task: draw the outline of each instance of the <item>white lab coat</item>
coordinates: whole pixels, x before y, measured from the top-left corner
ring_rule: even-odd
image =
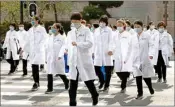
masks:
[[[133,38],[133,42],[134,46],[133,50],[134,55],[133,60],[133,65],[134,71],[133,69],[133,74],[135,77],[139,76],[143,76],[143,78],[149,78],[155,76],[153,68],[153,66],[149,57],[149,56],[153,56],[155,53],[154,44],[150,38],[150,37],[149,33],[145,32],[141,32],[143,33],[138,37],[139,36],[135,36],[135,38]]]
[[[132,63],[128,61],[131,56],[132,47],[131,40],[131,34],[127,31],[123,31],[125,32],[119,33],[119,32],[115,34],[117,35],[113,36],[115,38],[113,38],[115,46],[114,51],[114,57],[115,61],[114,68],[115,72],[128,72],[132,71]],[[124,63],[125,62],[127,63]]]
[[[29,38],[27,31],[24,30],[20,31],[20,29],[17,33],[17,34],[19,37],[20,45],[23,51],[22,56],[23,59],[27,60],[29,56],[29,53],[26,51],[24,51],[24,46],[28,40]]]
[[[46,55],[47,69],[47,73],[50,74],[55,74],[53,75],[58,74],[65,75],[65,67],[64,60],[65,44],[65,37],[64,39],[63,35],[59,34],[57,36],[51,35],[48,39],[48,41],[46,45]],[[59,56],[62,59],[58,60]]]
[[[24,50],[28,49],[27,48],[25,48],[29,46],[28,50],[29,52],[29,60],[31,64],[44,64],[45,62],[45,43],[47,34],[45,28],[43,26],[39,25],[37,27],[33,27],[29,29],[28,34],[30,37],[28,43],[24,46]]]
[[[92,36],[90,32],[89,28],[85,27],[86,26],[81,26],[78,30],[74,29],[73,28],[70,32],[71,34],[69,35],[68,33],[67,40],[68,56],[69,74],[70,79],[75,80],[76,80],[77,77],[77,73],[79,73],[79,77],[80,77],[82,81],[87,81],[96,79],[96,76],[93,64],[92,55],[91,56],[91,51],[90,49],[92,48],[93,44],[92,40]],[[76,42],[77,44],[77,46],[73,46],[72,43],[72,42]],[[78,68],[78,72],[77,70]]]
[[[158,53],[158,51],[157,51],[159,47],[159,33],[156,29],[150,30],[150,29],[145,32],[149,33],[150,37],[151,35],[151,40],[154,44],[155,49],[154,47],[155,51],[155,55],[154,55],[152,60],[151,58],[151,62],[153,65],[157,65]]]
[[[7,48],[6,59],[10,59],[11,57],[11,53],[12,51],[12,56],[13,60],[19,60],[19,53],[18,52],[21,47],[20,48],[19,38],[16,31],[15,30],[11,31],[10,30],[6,33],[6,37],[2,48]]]
[[[171,57],[174,52],[173,47],[173,40],[172,36],[168,33],[169,39],[169,57]]]
[[[109,55],[108,54],[109,51],[112,51],[113,45],[113,39],[112,41],[113,36],[112,29],[110,27],[106,26],[107,27],[101,28],[100,27],[95,30],[94,34],[93,38],[94,36],[94,65],[97,66],[113,66],[113,57]]]

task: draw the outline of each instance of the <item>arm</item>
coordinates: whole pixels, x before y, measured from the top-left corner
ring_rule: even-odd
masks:
[[[125,61],[125,64],[127,62],[131,55],[132,49],[132,45],[133,39],[132,41],[131,35],[127,35],[129,36],[128,39],[129,43],[128,41],[128,46],[127,55],[124,61]]]
[[[61,47],[60,51],[58,55],[58,58],[60,58],[64,56],[65,50],[65,38],[63,38],[63,43]]]
[[[173,47],[173,40],[171,35],[169,34],[168,33],[168,37],[169,43],[168,41],[170,50],[170,54],[171,56],[174,52]]]
[[[151,40],[151,36],[147,33],[148,37],[147,35],[148,39],[148,43],[149,51],[149,56],[152,56],[152,58],[155,54],[155,48],[156,50],[155,44],[153,40],[152,38]]]
[[[3,49],[8,47],[9,40],[9,36],[7,31],[4,43],[2,47]]]
[[[112,29],[110,29],[109,36],[109,48],[108,46],[109,51],[113,52],[114,50],[114,39],[113,41],[114,33],[113,34]]]

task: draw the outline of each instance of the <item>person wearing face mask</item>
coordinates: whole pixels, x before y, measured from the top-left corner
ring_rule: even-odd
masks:
[[[13,74],[16,70],[17,66],[19,62],[19,53],[21,49],[20,45],[19,38],[15,29],[16,29],[16,26],[13,22],[11,25],[10,23],[9,29],[10,29],[6,34],[5,40],[3,45],[2,47],[3,49],[7,48],[6,57],[7,62],[10,64],[10,70],[8,74],[9,75]]]
[[[159,45],[159,33],[155,28],[154,22],[150,22],[148,26],[148,30],[146,32],[150,34],[152,42],[153,42],[155,46],[155,50],[156,50],[160,47],[158,47]],[[157,52],[157,53],[155,53],[155,56],[154,54],[153,59],[151,59],[152,64],[154,65],[155,73],[157,74],[156,68],[157,69],[156,67],[157,61],[156,61],[158,56],[156,55],[159,53],[157,51],[154,52]]]
[[[166,26],[164,22],[159,22],[157,28],[158,26],[159,36],[159,49],[156,50],[158,54],[155,55],[159,56],[157,58],[156,70],[158,73],[158,81],[156,82],[162,82],[162,76],[165,84],[167,82],[166,75],[167,66],[169,61],[168,60],[170,50],[173,50],[173,46],[172,42],[171,38],[172,39],[167,32],[163,31],[166,29]],[[173,54],[173,51],[171,51],[171,54]]]
[[[39,86],[40,86],[39,81],[39,71],[40,65],[45,64],[45,45],[47,34],[47,33],[44,27],[40,25],[40,21],[39,17],[33,17],[31,22],[32,26],[32,27],[29,29],[28,34],[30,37],[27,42],[25,46],[24,47],[24,52],[25,50],[29,52],[29,60],[31,65],[32,63],[32,74],[34,82],[32,89],[32,91],[34,91],[38,90]],[[25,47],[30,47],[28,48]]]
[[[128,20],[125,21],[126,25],[126,31],[127,31],[132,35],[134,35],[136,33],[131,27],[132,23],[131,25],[131,22]]]
[[[47,70],[47,78],[48,80],[47,91],[44,93],[49,94],[53,92],[53,75],[54,75],[58,74],[63,81],[65,85],[65,89],[67,90],[69,86],[69,81],[66,76],[65,73],[64,57],[65,47],[65,38],[63,37],[64,31],[60,23],[55,23],[51,29],[52,31],[52,35],[50,36],[46,45],[46,54]]]
[[[19,24],[19,32],[18,30],[17,34],[19,37],[19,39],[21,47],[21,51],[20,54],[22,52],[21,56],[22,56],[23,70],[23,75],[22,73],[23,78],[25,76],[27,76],[27,62],[29,55],[30,54],[26,51],[24,52],[23,48],[24,50],[24,46],[27,41],[29,37],[28,38],[28,33],[25,31],[24,26],[23,24]]]
[[[133,44],[134,46],[133,51],[134,55],[133,60],[133,69],[134,67],[133,74],[135,78],[136,76],[136,81],[137,89],[138,93],[136,99],[141,99],[143,98],[143,94],[142,77],[147,85],[150,92],[150,94],[154,94],[154,90],[152,86],[151,77],[154,77],[155,74],[154,73],[153,66],[151,62],[151,58],[152,60],[155,53],[154,45],[153,41],[152,41],[149,33],[143,31],[143,23],[140,21],[135,21],[134,26],[134,30],[136,31],[137,35],[133,40]]]
[[[115,62],[114,65],[114,70],[121,80],[121,93],[125,93],[126,89],[127,79],[130,75],[130,71],[132,71],[131,68],[132,64],[129,62],[128,61],[131,55],[131,48],[132,50],[131,45],[132,47],[131,40],[131,34],[127,31],[126,30],[126,23],[122,20],[118,20],[117,23],[117,29],[118,33],[117,31],[116,33],[113,37],[114,42],[114,46],[113,50]]]
[[[101,90],[103,87],[103,91],[108,91],[109,89],[111,77],[113,69],[113,51],[112,53],[113,43],[112,37],[113,35],[112,30],[109,26],[108,28],[108,17],[106,15],[102,15],[99,21],[99,28],[96,29],[93,36],[94,38],[94,46],[93,50],[94,60],[94,64],[97,77],[98,76],[100,84],[98,87]],[[101,70],[101,66],[102,68],[104,65],[105,70],[105,74],[106,80],[104,80],[104,76]]]
[[[90,29],[85,26],[84,27],[81,23],[82,19],[82,15],[81,14],[76,12],[77,13],[73,13],[71,17],[71,24],[72,22],[75,28],[70,31],[70,33],[72,34],[68,35],[67,41],[68,55],[69,75],[70,81],[69,96],[70,102],[69,100],[69,105],[72,106],[76,106],[77,104],[76,98],[77,94],[78,82],[79,77],[86,85],[92,97],[92,105],[97,105],[98,103],[98,98],[99,94],[98,94],[95,86],[94,81],[96,78],[95,72],[93,64],[92,56],[91,51],[92,45],[93,47],[93,42],[91,33]]]

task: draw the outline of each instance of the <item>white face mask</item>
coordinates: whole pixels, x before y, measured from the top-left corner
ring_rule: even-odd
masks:
[[[73,25],[77,30],[81,25],[81,23],[73,23]]]
[[[52,34],[52,30],[50,28],[49,32],[50,36]]]
[[[146,28],[142,29],[145,31],[148,29]]]
[[[137,33],[141,33],[142,32],[142,28],[134,28],[134,31]]]
[[[162,32],[163,34],[164,30],[163,28],[159,28],[158,30],[161,34]]]
[[[12,31],[15,29],[13,28],[15,27],[11,26],[8,28]]]
[[[155,27],[156,26],[152,25],[150,27],[151,30],[155,29]]]
[[[124,29],[123,27],[122,27],[117,27],[117,29],[120,33],[125,30]]]
[[[128,32],[131,28],[132,27],[126,27],[126,29]]]
[[[21,31],[24,30],[24,27],[19,27],[20,32]]]
[[[100,22],[99,25],[102,29],[103,28],[107,25],[104,23]]]
[[[71,23],[70,28],[71,30],[75,28],[73,23]]]

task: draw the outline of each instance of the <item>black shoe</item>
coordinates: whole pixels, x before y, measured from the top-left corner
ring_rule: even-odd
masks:
[[[46,89],[48,90],[44,93],[46,94],[50,94],[53,93],[53,90]]]
[[[104,83],[99,83],[101,84],[97,87],[100,89],[102,89],[104,85]]]
[[[105,87],[103,90],[104,92],[109,91],[109,87]]]
[[[59,74],[56,74],[55,77],[59,77]]]
[[[167,83],[167,82],[166,78],[163,83]]]
[[[11,75],[15,73],[10,71],[8,74],[9,75]]]
[[[123,89],[119,92],[121,93],[125,93],[126,91],[126,89]]]
[[[143,95],[137,95],[137,97],[135,99],[139,100],[143,98]]]
[[[34,83],[34,84],[31,90],[33,91],[37,91],[39,87],[39,84],[38,83]]]
[[[150,94],[153,95],[154,93],[154,89],[152,89],[151,91],[150,89]]]
[[[22,77],[28,76],[27,75],[27,74],[23,74]]]
[[[158,79],[157,82],[160,83],[162,82],[162,79]]]
[[[72,106],[76,106],[77,104],[76,100],[75,102],[70,102],[69,105]]]
[[[93,102],[92,106],[93,105],[94,106],[98,104],[99,96],[99,94],[96,94],[98,95],[92,98]]]
[[[69,81],[65,83],[65,89],[68,90],[69,86]]]

